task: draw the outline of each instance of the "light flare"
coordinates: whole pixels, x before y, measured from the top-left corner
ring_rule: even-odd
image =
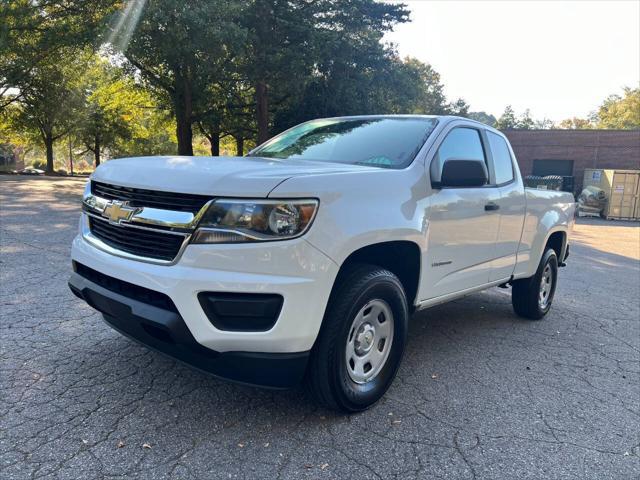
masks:
[[[147,1],[148,0],[128,0],[123,10],[117,15],[115,23],[107,40],[107,43],[111,44],[117,51],[124,52],[126,51],[137,26]]]

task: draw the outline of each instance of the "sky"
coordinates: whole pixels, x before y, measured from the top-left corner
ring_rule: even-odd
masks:
[[[598,107],[604,98],[613,93],[621,94],[623,86],[638,87],[640,83],[640,0],[612,1],[456,1],[404,0],[411,12],[411,22],[397,26],[393,32],[386,35],[384,40],[395,43],[401,56],[411,56],[430,64],[439,72],[449,100],[462,97],[469,103],[472,111],[484,111],[499,116],[509,103],[518,114],[529,108],[534,119],[546,118],[557,121],[576,116],[584,118]]]

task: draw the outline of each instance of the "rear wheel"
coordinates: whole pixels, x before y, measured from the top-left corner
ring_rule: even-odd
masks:
[[[550,309],[554,296],[557,283],[558,265],[557,255],[553,249],[549,249],[544,253],[535,275],[533,277],[514,281],[512,291],[512,304],[515,312],[522,317],[534,320],[538,320],[544,317]]]
[[[365,410],[381,398],[392,383],[402,358],[406,341],[408,318],[407,302],[402,285],[397,277],[390,271],[372,265],[353,265],[340,276],[329,301],[322,328],[312,352],[307,374],[307,384],[314,397],[322,404],[330,408],[347,412],[355,412]]]

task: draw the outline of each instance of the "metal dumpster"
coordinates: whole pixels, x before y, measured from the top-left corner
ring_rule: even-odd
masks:
[[[563,181],[563,177],[554,175],[542,176],[533,175],[529,175],[524,178],[525,187],[532,188],[547,190],[554,190],[559,191],[562,189]]]

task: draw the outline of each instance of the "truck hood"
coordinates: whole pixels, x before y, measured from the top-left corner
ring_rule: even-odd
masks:
[[[164,156],[160,157],[137,157],[112,160],[99,166],[91,177],[93,180],[135,188],[218,196],[265,197],[279,184],[285,180],[294,176],[330,174],[344,172],[379,170],[375,167],[366,167],[355,165],[288,159],[277,159],[257,157],[243,157]]]

